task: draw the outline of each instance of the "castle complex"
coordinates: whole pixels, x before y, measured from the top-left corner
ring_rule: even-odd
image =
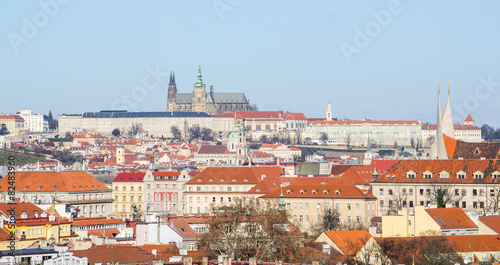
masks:
[[[227,112],[244,111],[251,111],[256,109],[250,105],[249,102],[243,93],[214,93],[213,86],[211,84],[209,93],[206,92],[206,86],[202,79],[201,66],[199,66],[197,78],[193,86],[193,93],[177,93],[177,89],[175,81],[175,76],[172,72],[170,76],[170,81],[168,89],[167,106],[167,112],[204,112],[212,114],[222,114]]]

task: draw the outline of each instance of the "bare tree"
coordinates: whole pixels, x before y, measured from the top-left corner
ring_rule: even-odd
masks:
[[[137,137],[135,136],[139,135],[143,133],[147,133],[143,130],[143,125],[140,123],[133,123],[129,129],[128,129],[127,133],[130,138]]]
[[[462,199],[464,197],[464,193],[459,189],[454,186],[455,185],[444,183],[432,183],[430,193],[428,196],[428,201],[438,206],[438,208],[444,208],[448,204],[452,204],[458,207],[458,204]]]
[[[387,209],[388,209],[387,213],[389,214],[387,215],[397,215],[399,211],[403,209],[403,207],[406,207],[406,204],[408,197],[406,190],[398,186],[393,189],[389,189],[389,191],[388,191],[391,196]],[[392,191],[392,195],[390,194]]]
[[[180,130],[177,126],[173,125],[172,127],[171,125],[171,132],[174,139],[180,139],[182,138],[182,134]]]
[[[320,137],[319,140],[323,143],[321,144],[326,145],[328,141],[329,138],[327,133],[323,132],[320,133]]]
[[[301,235],[296,228],[291,225],[287,218],[289,213],[277,213],[277,207],[272,207],[277,203],[268,203],[267,206],[259,206],[255,200],[238,200],[228,206],[224,206],[220,208],[212,207],[212,216],[207,219],[207,223],[209,231],[200,237],[199,248],[207,252],[209,256],[214,257],[220,254],[226,254],[238,260],[252,256],[257,258],[257,260],[269,261],[280,260],[287,262],[294,260],[298,248],[301,243]]]
[[[486,204],[485,211],[489,213],[495,214],[500,212],[500,205],[499,207],[500,201],[500,187],[496,186],[494,187],[490,187],[488,188],[490,189],[485,191],[489,193],[486,199]]]

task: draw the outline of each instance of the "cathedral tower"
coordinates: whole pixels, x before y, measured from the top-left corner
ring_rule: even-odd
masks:
[[[444,112],[442,119],[442,123],[443,133],[452,138],[455,138],[453,121],[451,108],[450,99],[450,93],[449,84],[448,86],[448,92],[446,104]]]
[[[175,73],[171,72],[170,75],[170,80],[168,88],[167,105],[167,112],[171,112],[176,111],[176,99],[177,89],[175,81]]]
[[[198,73],[197,78],[193,86],[192,103],[192,111],[195,112],[205,112],[206,110],[206,86],[202,79],[201,69],[201,65],[199,65]]]

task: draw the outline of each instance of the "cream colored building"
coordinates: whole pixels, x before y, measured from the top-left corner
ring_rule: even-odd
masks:
[[[172,125],[178,127],[184,137],[188,134],[188,129],[194,125],[198,125],[202,128],[207,128],[211,129],[215,132],[224,131],[232,131],[234,128],[234,118],[214,118],[207,114],[202,112],[138,112],[116,111],[103,111],[99,112],[87,112],[81,115],[70,115],[64,114],[59,117],[59,133],[73,132],[98,132],[104,134],[110,134],[116,128],[123,132],[129,128],[134,124],[141,124],[145,133],[154,137],[164,137],[169,138],[173,137],[171,130]]]
[[[7,130],[11,133],[16,133],[22,130],[24,130],[24,119],[19,115],[0,115],[0,125],[5,123]]]
[[[283,188],[283,197],[291,216],[291,222],[302,232],[306,232],[312,234],[317,234],[321,233],[320,225],[322,221],[322,217],[325,210],[334,209],[340,214],[338,221],[345,224],[360,223],[368,226],[369,222],[376,212],[376,198],[370,194],[365,193],[353,185],[337,185],[333,184],[305,185],[292,184]],[[264,203],[268,203],[271,200],[279,199],[281,195],[281,190],[274,190],[258,199]]]
[[[382,237],[403,237],[429,235],[429,233],[432,235],[477,235],[479,229],[477,225],[469,218],[465,212],[459,208],[427,208],[423,206],[418,206],[413,210],[403,210],[398,213],[398,215],[382,217]]]
[[[133,204],[135,204],[140,214],[145,210],[144,197],[144,178],[147,173],[141,172],[139,173],[119,173],[115,178],[112,183],[113,195],[114,200],[113,203],[113,216],[117,218],[127,218],[131,219],[134,212]]]
[[[212,208],[228,205],[246,196],[246,192],[248,191],[258,183],[267,177],[278,177],[283,174],[283,170],[279,167],[250,167],[208,167],[186,183],[186,209],[188,214],[206,213],[210,213]]]
[[[155,171],[147,170],[144,179],[144,201],[145,205],[144,212],[153,213],[151,212],[174,214],[180,215],[186,213],[185,193],[186,189],[185,185],[191,178],[188,171],[175,172],[173,171]]]
[[[430,204],[436,204],[436,196],[439,189],[445,193],[444,200],[455,207],[459,207],[468,212],[475,212],[479,214],[498,212],[500,193],[500,183],[496,180],[500,179],[500,165],[494,160],[402,160],[371,182],[372,192],[378,201],[377,216],[382,216],[394,214],[407,207],[411,210],[416,206],[426,206]]]
[[[305,135],[313,140],[319,140],[322,132],[327,133],[329,141],[333,141],[340,145],[346,145],[348,141],[351,146],[366,146],[368,136],[372,144],[384,146],[393,146],[395,141],[399,145],[410,146],[412,142],[421,141],[422,135],[422,124],[419,120],[397,121],[366,120],[314,121],[309,124],[306,130]]]
[[[46,115],[40,114],[36,114],[30,109],[25,109],[21,110],[19,115],[24,119],[24,127],[30,131],[31,132],[48,132],[49,130],[48,118]]]

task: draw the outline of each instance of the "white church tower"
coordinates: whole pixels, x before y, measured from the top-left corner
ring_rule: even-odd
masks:
[[[332,119],[332,110],[330,102],[329,101],[326,113],[326,121],[332,121],[333,117]]]

